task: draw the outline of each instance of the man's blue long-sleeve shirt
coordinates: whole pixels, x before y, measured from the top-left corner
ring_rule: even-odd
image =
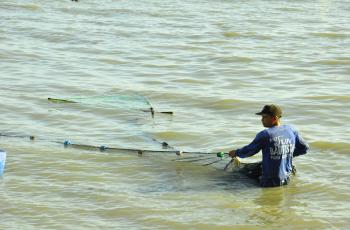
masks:
[[[236,151],[236,156],[243,158],[251,156],[262,150],[262,172],[261,185],[264,187],[269,186],[279,181],[281,182],[288,179],[292,171],[292,158],[306,153],[309,148],[308,144],[302,139],[294,128],[288,125],[283,125],[279,126],[275,126],[264,130],[258,133],[255,138],[251,143]]]

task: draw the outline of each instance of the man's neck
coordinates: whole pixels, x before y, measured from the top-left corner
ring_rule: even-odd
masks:
[[[276,123],[272,124],[271,129],[273,127],[277,127],[281,125],[281,122],[277,121]]]

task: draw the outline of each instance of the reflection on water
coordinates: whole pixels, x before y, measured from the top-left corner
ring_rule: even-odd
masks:
[[[256,205],[256,208],[252,214],[251,218],[255,220],[260,224],[265,224],[274,225],[275,223],[279,223],[287,221],[291,216],[291,211],[287,210],[293,205],[296,205],[294,200],[290,199],[287,193],[285,188],[277,188],[263,189],[260,196],[253,200]]]

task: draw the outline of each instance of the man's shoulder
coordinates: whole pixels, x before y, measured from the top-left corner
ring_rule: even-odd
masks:
[[[263,130],[256,134],[258,135],[255,135],[259,138],[268,138],[269,136],[268,129],[265,129]]]
[[[286,130],[290,130],[295,133],[297,132],[296,128],[292,125],[283,125]]]
[[[291,133],[296,133],[296,129],[291,125],[279,125],[281,126],[277,126],[266,129],[262,131],[261,130],[262,135],[266,135],[271,136],[281,135],[283,133],[288,133],[293,132]]]

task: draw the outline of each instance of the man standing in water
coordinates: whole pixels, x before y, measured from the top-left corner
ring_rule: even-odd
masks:
[[[266,129],[258,133],[253,141],[249,144],[239,149],[230,151],[229,154],[232,158],[237,157],[243,158],[252,156],[262,150],[262,162],[255,164],[253,168],[248,166],[241,169],[251,177],[258,179],[262,187],[269,187],[280,186],[288,184],[291,175],[294,170],[293,168],[292,161],[293,157],[305,154],[309,148],[308,144],[302,139],[294,128],[288,125],[281,125],[280,119],[282,116],[282,111],[280,107],[272,104],[273,105],[265,105],[261,112],[255,114],[263,116],[261,120],[263,125]]]

